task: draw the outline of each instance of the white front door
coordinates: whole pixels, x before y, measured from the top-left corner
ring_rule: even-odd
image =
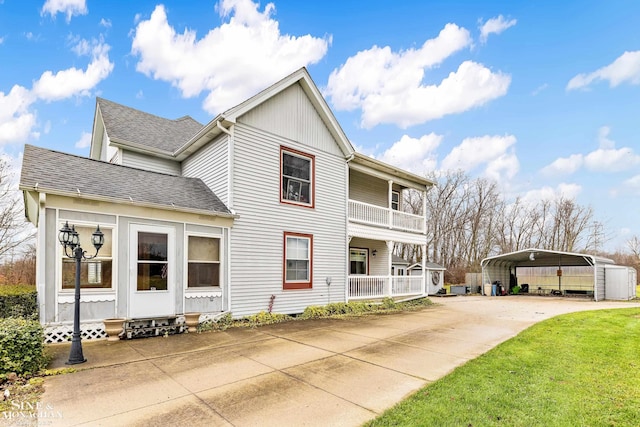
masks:
[[[129,284],[130,294],[128,315],[133,318],[169,316],[175,314],[175,265],[175,230],[169,227],[133,224],[130,227],[129,274]]]

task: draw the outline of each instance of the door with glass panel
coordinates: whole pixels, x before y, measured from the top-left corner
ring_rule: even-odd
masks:
[[[129,316],[134,318],[168,316],[175,314],[175,229],[167,227],[132,224],[130,228],[130,252],[129,287],[130,291]]]

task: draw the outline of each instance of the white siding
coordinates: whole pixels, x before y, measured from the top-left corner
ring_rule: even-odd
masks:
[[[346,272],[346,193],[347,183],[345,159],[293,141],[240,124],[236,126],[234,146],[234,179],[233,183],[234,207],[238,215],[231,232],[231,305],[235,317],[267,310],[271,295],[275,295],[273,311],[281,313],[300,313],[309,305],[323,305],[331,301],[344,301]],[[314,209],[280,203],[280,145],[315,155],[315,205]],[[283,290],[283,235],[284,231],[313,234],[313,289],[295,290]],[[326,277],[332,277],[331,286],[326,285]]]
[[[349,174],[349,198],[358,201],[378,206],[389,207],[388,182],[378,178],[370,176],[358,171],[350,170]]]
[[[228,144],[228,135],[224,135],[211,142],[183,161],[182,166],[182,170],[183,176],[190,177],[199,177],[228,207],[229,197]]]
[[[180,175],[181,172],[180,163],[172,160],[164,159],[127,150],[122,150],[122,157],[121,164],[127,166],[150,171],[174,175]]]
[[[293,141],[302,141],[306,145],[341,157],[342,152],[302,88],[299,84],[294,84],[279,94],[253,109],[239,119],[239,121],[274,134],[280,135]]]

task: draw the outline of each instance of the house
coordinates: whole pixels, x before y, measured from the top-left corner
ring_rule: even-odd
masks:
[[[425,206],[419,216],[403,211],[404,192],[425,192],[434,182],[356,152],[304,67],[203,125],[188,117],[168,120],[101,98],[97,98],[89,159],[29,145],[25,147],[20,187],[24,193],[26,217],[37,226],[37,285],[41,320],[54,339],[70,330],[73,312],[73,265],[58,242],[58,230],[67,223],[79,232],[83,249],[93,256],[90,235],[98,224],[106,239],[96,258],[82,262],[81,318],[84,338],[103,337],[102,319],[117,317],[130,319],[181,315],[198,311],[204,320],[228,312],[236,318],[270,309],[279,313],[301,313],[307,306],[389,296],[418,296],[428,294],[424,276],[392,276],[392,250],[395,243],[426,245]]]

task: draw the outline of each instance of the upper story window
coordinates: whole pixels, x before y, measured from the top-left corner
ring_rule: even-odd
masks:
[[[396,191],[392,191],[391,206],[392,210],[399,210],[400,208],[400,193]]]
[[[220,286],[220,239],[216,238],[193,236],[188,236],[188,288],[211,287],[215,287]]]
[[[80,284],[82,289],[112,289],[112,229],[101,227],[104,237],[104,243],[100,250],[95,258],[87,260],[83,259],[81,263]],[[62,289],[67,290],[75,289],[75,275],[76,263],[75,259],[69,258],[62,253]],[[88,255],[93,255],[95,250],[91,240],[92,233],[95,231],[95,226],[81,226],[75,225],[75,229],[78,233],[80,238],[80,246],[86,250]]]
[[[281,202],[297,204],[304,206],[313,207],[314,195],[314,156],[286,148],[281,147]]]

